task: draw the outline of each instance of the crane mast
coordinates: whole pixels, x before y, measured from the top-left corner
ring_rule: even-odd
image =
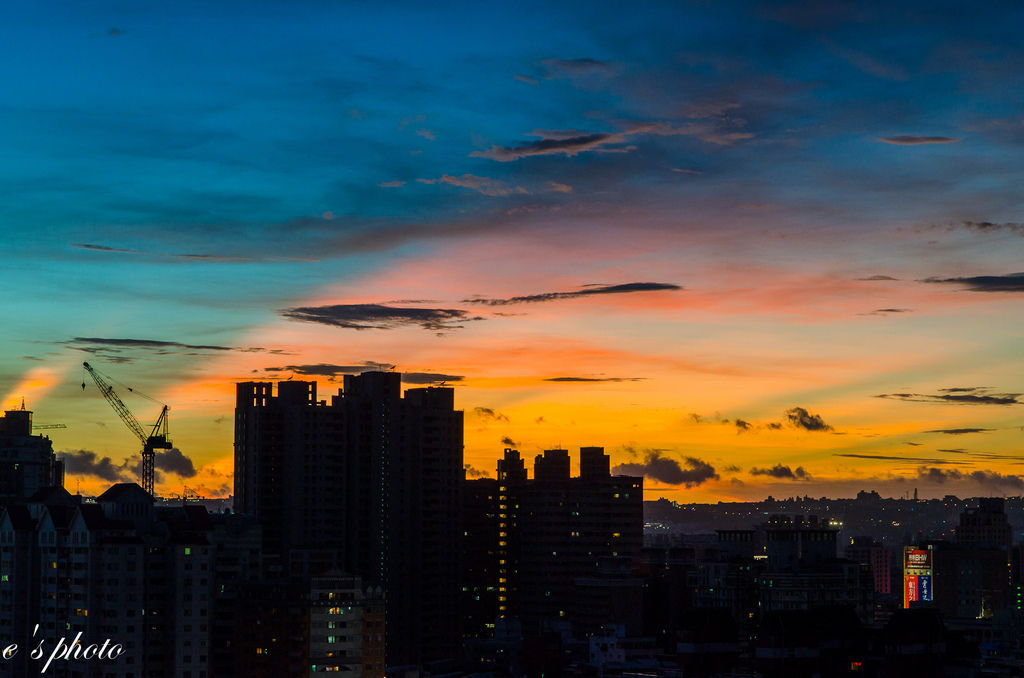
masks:
[[[168,438],[168,406],[164,404],[156,422],[148,434],[131,411],[118,396],[111,385],[87,362],[83,362],[83,366],[95,382],[101,393],[132,433],[139,439],[143,446],[142,453],[141,485],[145,491],[154,496],[155,457],[155,449],[171,449],[172,445]]]

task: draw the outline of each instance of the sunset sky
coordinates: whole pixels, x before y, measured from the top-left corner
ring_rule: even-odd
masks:
[[[412,387],[444,381],[465,413],[469,475],[491,474],[503,447],[516,446],[530,459],[545,448],[603,445],[621,472],[646,473],[646,496],[688,502],[804,495],[852,496],[862,488],[893,496],[1024,494],[1024,41],[1024,6],[1006,3],[714,2],[620,4],[460,3],[185,2],[9,3],[0,26],[0,230],[0,392],[5,410],[26,403],[39,424],[67,424],[48,433],[69,464],[68,489],[94,494],[118,479],[135,479],[130,458],[140,447],[84,374],[82,361],[170,406],[171,436],[180,452],[159,460],[158,493],[179,494],[185,485],[214,497],[231,493],[234,382],[316,378],[323,398],[338,390],[342,375],[393,364]],[[160,406],[116,386],[145,426],[155,421]]]

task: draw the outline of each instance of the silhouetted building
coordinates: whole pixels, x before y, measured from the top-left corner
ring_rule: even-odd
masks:
[[[496,511],[497,517],[497,577],[491,580],[498,593],[497,607],[491,614],[498,619],[521,619],[525,633],[535,634],[552,622],[564,624],[575,618],[579,624],[590,625],[593,616],[588,612],[577,613],[581,601],[592,610],[598,598],[606,601],[620,583],[607,576],[602,584],[598,565],[604,557],[619,557],[631,564],[642,546],[642,477],[610,476],[608,458],[601,448],[585,448],[581,465],[588,475],[572,478],[567,450],[547,450],[535,460],[534,479],[526,480],[526,471],[518,451],[507,449],[498,464]],[[480,558],[490,558],[482,545],[467,546]],[[471,481],[481,504],[485,485],[479,481]],[[487,582],[472,583],[486,592]],[[630,579],[626,587],[633,587],[639,580]],[[474,571],[481,571],[483,564],[474,566]]]
[[[980,498],[977,508],[969,508],[960,515],[959,525],[956,530],[956,543],[976,547],[1000,548],[1006,550],[1012,546],[1012,529],[1008,521],[1005,511],[1005,500],[1001,498]]]
[[[122,678],[202,677],[210,668],[210,619],[213,600],[212,578],[214,553],[207,538],[211,527],[207,510],[199,505],[154,509],[152,497],[133,482],[113,486],[89,504],[59,488],[43,488],[21,505],[9,505],[0,519],[0,559],[4,564],[0,587],[0,633],[23,648],[32,647],[41,639],[74,638],[77,633],[90,640],[110,638],[124,647],[124,655],[112,661],[75,659],[56,661],[46,675],[69,677],[100,675]],[[28,675],[28,652],[19,652],[12,664],[14,675]],[[31,637],[37,623],[39,632],[34,643]]]
[[[62,487],[64,482],[64,462],[56,460],[50,439],[41,435],[33,435],[32,410],[7,410],[0,418],[0,502],[8,502],[29,497],[43,487]]]
[[[622,626],[626,636],[643,636],[643,607],[639,603],[643,597],[643,579],[632,572],[632,558],[622,556],[604,556],[599,559],[597,569],[591,574],[574,578],[574,601],[569,610],[569,620],[576,635],[586,635],[598,633],[605,626]]]
[[[870,537],[853,537],[851,544],[846,549],[846,558],[860,564],[871,573],[874,593],[886,595],[891,594],[891,583],[892,557],[891,553],[884,545]]]
[[[838,530],[819,520],[817,516],[791,516],[776,515],[770,517],[768,522],[762,528],[765,534],[766,552],[769,569],[777,571],[783,569],[818,564],[837,557],[837,538]]]
[[[254,515],[263,527],[266,551],[280,555],[287,574],[317,574],[332,568],[359,575],[368,586],[382,586],[386,595],[387,655],[389,665],[416,664],[457,655],[459,644],[460,565],[462,528],[463,437],[462,412],[454,409],[454,390],[449,388],[418,388],[402,393],[399,373],[369,372],[357,376],[345,375],[344,386],[329,401],[317,399],[314,382],[280,382],[275,397],[272,384],[247,382],[237,385],[235,452],[235,509]]]
[[[463,571],[461,577],[461,595],[462,599],[460,618],[463,638],[484,638],[493,636],[497,615],[499,591],[498,580],[507,576],[501,574],[503,568],[499,556],[499,481],[491,478],[465,480],[463,493],[464,509]]]

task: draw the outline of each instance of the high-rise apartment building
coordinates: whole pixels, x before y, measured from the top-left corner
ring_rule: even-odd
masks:
[[[193,505],[170,508],[153,508],[153,497],[132,482],[112,486],[92,503],[84,503],[61,488],[43,488],[24,503],[7,505],[0,518],[0,634],[24,648],[33,647],[44,637],[50,650],[62,636],[70,644],[79,632],[86,643],[102,643],[105,638],[121,646],[124,654],[114,659],[98,660],[75,656],[52,663],[45,675],[67,678],[98,676],[117,678],[210,678],[210,616],[214,604],[212,577],[214,552],[209,541],[210,521],[206,508]],[[33,675],[42,669],[26,652],[19,652],[9,663],[13,675]]]
[[[276,396],[272,384],[248,382],[237,386],[235,453],[235,510],[255,515],[263,529],[265,550],[278,555],[289,574],[318,574],[334,569],[360,576],[365,584],[384,588],[386,600],[387,656],[388,665],[415,664],[457,655],[458,649],[463,459],[463,412],[454,410],[454,391],[450,388],[416,388],[402,393],[399,373],[371,372],[345,377],[343,387],[328,400],[318,400],[315,382],[279,382]]]
[[[64,476],[63,462],[56,460],[50,439],[41,435],[33,435],[32,411],[24,409],[24,404],[21,409],[6,411],[0,417],[0,502],[7,502],[19,499],[27,499],[42,487],[63,486]]]
[[[477,560],[466,567],[475,575],[470,584],[477,592],[464,591],[467,607],[478,621],[486,616],[479,603],[497,596],[497,610],[492,607],[490,620],[520,620],[525,632],[535,632],[548,622],[570,622],[580,618],[581,588],[577,579],[604,576],[599,565],[611,558],[628,565],[641,551],[643,526],[642,477],[611,476],[608,457],[600,447],[581,448],[580,477],[571,477],[568,450],[548,450],[535,458],[534,478],[528,480],[525,466],[518,451],[507,448],[497,465],[497,482],[487,479],[466,481],[474,505],[481,516],[466,533],[466,555]],[[471,633],[480,634],[488,627],[477,622]],[[595,579],[586,581],[591,588],[608,583]],[[586,589],[588,605],[596,599],[591,590]],[[491,533],[487,530],[496,530],[496,553]]]

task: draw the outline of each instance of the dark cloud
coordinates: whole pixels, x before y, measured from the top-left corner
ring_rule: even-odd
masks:
[[[747,431],[751,429],[753,425],[746,421],[741,419],[737,419],[733,421],[738,433],[742,433]]]
[[[940,459],[901,456],[878,455],[854,453],[837,453],[833,456],[849,458],[909,462],[937,464],[947,464],[951,461]]]
[[[989,389],[982,387],[960,387],[948,389],[940,389],[941,393],[935,394],[901,393],[879,394],[874,397],[898,400],[906,402],[923,402],[980,405],[1008,405],[1021,404],[1020,398],[1021,394],[1011,393],[991,393]]]
[[[854,279],[860,281],[895,281],[899,280],[899,279],[886,275],[872,275],[872,276]]]
[[[581,130],[535,130],[530,134],[541,139],[518,146],[502,146],[494,145],[488,150],[471,152],[470,157],[482,157],[501,162],[509,162],[532,156],[561,154],[570,157],[586,152],[609,153],[628,153],[637,149],[636,145],[624,145],[634,136],[693,136],[707,143],[723,146],[730,146],[739,141],[751,138],[754,134],[743,130],[745,122],[742,118],[726,115],[710,115],[711,111],[694,112],[692,117],[711,117],[715,119],[677,124],[661,121],[633,121],[624,123],[622,131],[607,133],[591,133]]]
[[[184,478],[190,478],[196,476],[197,472],[191,459],[186,456],[177,448],[172,448],[168,450],[155,453],[154,467],[160,470],[178,475]]]
[[[931,467],[922,467],[918,469],[918,478],[921,480],[939,483],[943,483],[949,480],[959,480],[963,478],[963,474],[959,471],[954,469],[947,470]]]
[[[471,303],[498,306],[523,303],[533,303],[600,295],[660,291],[676,291],[684,289],[677,284],[648,282],[636,282],[613,285],[598,285],[588,286],[581,290],[569,292],[552,292],[512,297],[503,299],[485,298],[476,298],[464,299],[462,303]]]
[[[964,221],[957,227],[967,230],[983,233],[994,233],[1007,232],[1024,237],[1024,224],[1012,222]]]
[[[110,482],[121,482],[126,480],[123,470],[123,466],[115,465],[109,456],[100,458],[95,452],[86,450],[61,451],[57,456],[65,463],[65,469],[68,474],[75,475],[91,475]]]
[[[986,292],[1024,292],[1024,273],[1011,273],[1013,274],[999,275],[943,278],[935,277],[924,279],[923,282],[930,283],[953,284],[960,285],[969,291]]]
[[[263,368],[267,372],[289,372],[297,375],[306,376],[314,376],[335,377],[347,374],[357,374],[374,368],[377,364],[367,363],[356,365],[338,365],[332,364],[320,363],[318,364],[293,365]]]
[[[771,468],[752,468],[749,473],[756,476],[768,476],[779,479],[798,480],[810,480],[811,476],[805,470],[802,466],[792,470],[788,465],[777,464]]]
[[[129,254],[153,257],[161,257],[186,261],[215,263],[226,262],[250,262],[255,260],[250,258],[226,255],[199,253],[159,253],[142,250],[138,250],[85,243],[74,243],[71,247],[90,251],[120,254]]]
[[[464,377],[460,375],[452,375],[440,373],[416,372],[406,372],[402,374],[401,379],[403,383],[418,385],[429,385],[447,382],[459,382],[464,380]]]
[[[77,337],[59,343],[71,349],[91,354],[112,363],[126,363],[133,362],[135,358],[131,352],[141,351],[160,356],[177,354],[195,355],[210,351],[221,352],[233,351],[244,352],[263,352],[271,354],[285,354],[284,350],[255,347],[242,347],[218,345],[200,345],[161,340],[121,338]]]
[[[573,59],[548,59],[540,62],[546,71],[548,79],[567,76],[569,77],[594,74],[609,74],[614,70],[611,63],[591,58],[575,58]]]
[[[585,151],[597,149],[604,145],[622,143],[625,137],[621,134],[601,133],[592,133],[579,136],[564,138],[544,138],[520,146],[506,147],[494,145],[489,150],[472,152],[469,156],[486,158],[500,162],[508,162],[531,156],[561,154],[571,157]]]
[[[960,435],[992,431],[995,429],[981,428],[952,428],[950,429],[940,429],[925,431],[928,433],[939,433],[951,435]]]
[[[475,407],[473,411],[479,418],[509,423],[509,417],[502,413],[493,409],[484,407]]]
[[[299,307],[283,310],[278,313],[291,320],[318,323],[341,328],[361,330],[372,329],[390,329],[409,326],[416,326],[435,331],[456,329],[463,326],[457,323],[480,319],[471,316],[464,310],[452,309],[393,307],[376,304],[340,304],[314,307]]]
[[[792,426],[809,431],[832,431],[833,427],[825,423],[820,415],[811,414],[805,409],[801,407],[795,407],[786,411],[785,415],[787,420]]]
[[[583,377],[562,376],[558,377],[552,377],[543,379],[543,381],[552,382],[630,382],[641,381],[645,379],[636,377],[629,378],[617,377]]]
[[[942,484],[947,482],[964,481],[973,481],[990,490],[1004,490],[1008,489],[1019,490],[1024,489],[1024,478],[1018,475],[1010,474],[1003,474],[995,471],[981,470],[967,472],[954,469],[947,470],[931,467],[920,467],[918,471],[918,479]]]
[[[742,470],[739,466],[733,465],[728,465],[723,468],[723,472],[732,473],[737,473]]]
[[[169,341],[137,339],[102,338],[90,337],[76,337],[63,343],[67,345],[79,345],[130,348],[157,349],[182,349],[216,351],[225,351],[238,350],[232,347],[217,345],[195,345]]]
[[[694,457],[684,457],[685,466],[681,465],[677,460],[664,456],[661,450],[647,450],[643,463],[629,463],[617,465],[613,470],[614,475],[641,475],[670,485],[683,485],[688,488],[700,485],[710,479],[720,479],[713,466],[704,461]]]
[[[519,444],[508,436],[504,436],[501,440],[502,443],[508,447],[514,448],[518,448]]]
[[[984,486],[999,488],[1004,488],[1008,487],[1018,490],[1024,488],[1024,479],[1020,475],[1010,474],[1003,474],[994,471],[978,470],[967,474],[970,479],[975,481]]]
[[[484,470],[480,470],[475,468],[471,465],[467,463],[464,467],[467,477],[474,478],[489,477],[489,473]]]
[[[870,312],[860,314],[858,315],[873,316],[883,316],[891,314],[907,313],[912,312],[912,309],[900,308],[885,308],[881,309],[876,309]]]
[[[898,136],[876,138],[878,141],[889,144],[898,145],[945,144],[958,142],[962,139],[953,137],[937,136],[896,135]]]
[[[431,184],[445,184],[475,191],[484,195],[494,197],[500,197],[518,194],[529,194],[527,190],[520,186],[511,186],[502,181],[486,177],[469,174],[464,174],[460,176],[444,175],[436,179],[417,179],[418,183]]]

